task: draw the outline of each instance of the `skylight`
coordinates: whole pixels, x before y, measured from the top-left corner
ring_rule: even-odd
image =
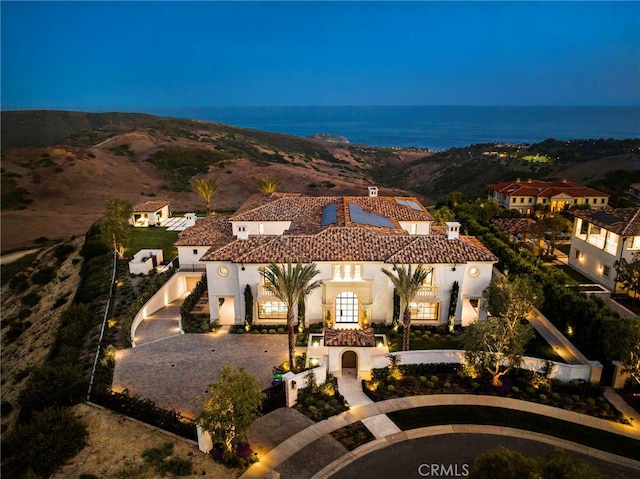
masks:
[[[408,200],[395,199],[396,203],[400,204],[401,205],[407,206],[413,209],[418,211],[422,211],[422,209],[419,204],[414,201]]]

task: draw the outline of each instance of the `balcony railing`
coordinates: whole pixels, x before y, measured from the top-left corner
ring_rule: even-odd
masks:
[[[437,296],[437,287],[435,286],[424,286],[417,292],[416,297],[428,297]]]

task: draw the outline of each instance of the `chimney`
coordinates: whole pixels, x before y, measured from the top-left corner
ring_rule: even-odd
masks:
[[[377,197],[378,195],[378,188],[375,186],[369,186],[368,189],[368,196],[371,197]]]
[[[247,240],[249,235],[248,227],[248,223],[244,222],[234,223],[235,236],[239,239],[243,240]]]
[[[196,214],[194,213],[185,213],[184,217],[185,221],[185,226],[188,227],[194,226],[196,221]]]
[[[459,236],[459,232],[461,224],[457,222],[446,222],[446,236],[447,240],[451,240],[458,239]]]

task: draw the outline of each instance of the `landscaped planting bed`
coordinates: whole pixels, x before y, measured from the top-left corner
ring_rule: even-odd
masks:
[[[373,369],[371,381],[363,381],[363,390],[372,400],[377,401],[406,396],[437,394],[480,394],[505,397],[539,403],[611,420],[621,420],[622,416],[602,395],[602,387],[588,383],[570,384],[546,378],[541,374],[519,369],[502,378],[502,386],[493,386],[490,379],[474,378],[466,374],[461,364],[422,364],[400,366],[396,372],[389,368]]]
[[[298,401],[294,408],[304,414],[311,419],[317,422],[346,411],[348,408],[345,404],[345,400],[338,390],[337,381],[335,377],[328,375],[326,381],[317,387],[313,373],[309,373],[305,387],[299,389],[298,394]]]

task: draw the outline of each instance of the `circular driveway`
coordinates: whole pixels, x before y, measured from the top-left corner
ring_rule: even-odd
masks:
[[[167,409],[174,409],[189,417],[196,417],[203,408],[196,398],[206,397],[208,385],[215,381],[224,363],[243,367],[257,378],[262,389],[270,387],[272,379],[272,367],[287,361],[287,335],[277,334],[272,335],[252,334],[184,334],[141,345],[137,347],[118,351],[114,373],[113,391],[129,390],[130,394],[154,401],[158,406]]]
[[[543,456],[552,451],[554,447],[541,442],[518,438],[485,434],[464,434],[430,436],[396,443],[368,454],[354,461],[331,475],[332,479],[353,479],[365,477],[369,479],[386,479],[393,477],[408,479],[427,477],[439,477],[443,478],[466,477],[476,457],[493,449],[500,445],[522,453],[528,456]],[[596,466],[608,477],[636,477],[638,471],[571,451],[564,451],[568,455],[585,460]]]

